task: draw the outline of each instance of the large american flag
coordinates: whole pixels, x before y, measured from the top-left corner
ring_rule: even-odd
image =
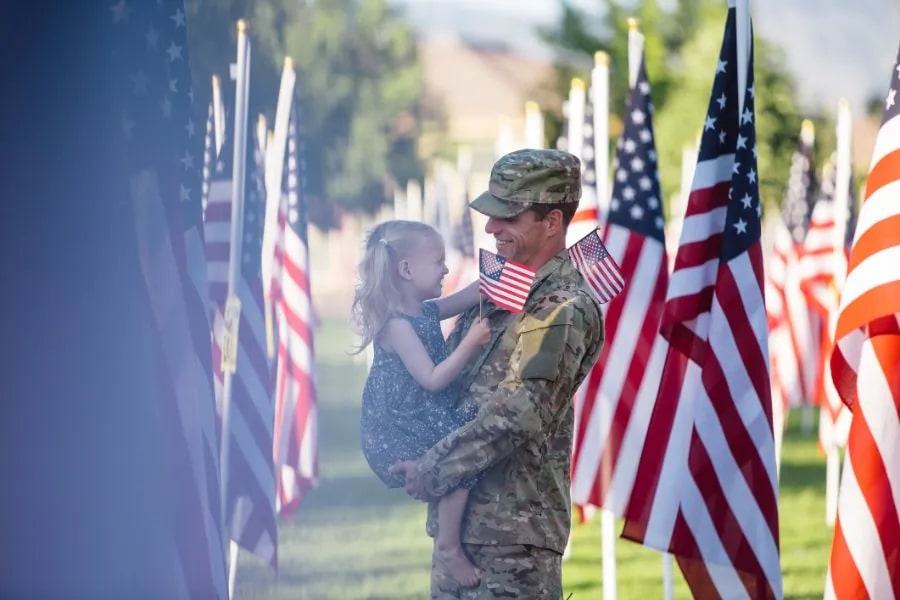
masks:
[[[266,336],[260,268],[260,258],[263,206],[262,159],[258,143],[248,162],[244,210],[244,223],[238,280],[235,284],[235,293],[241,303],[236,370],[232,375],[229,421],[230,436],[227,486],[226,521],[231,539],[272,566],[277,566],[277,526],[275,516],[275,482],[272,454],[274,410],[273,405],[271,368],[266,350]],[[225,327],[224,312],[228,289],[228,268],[231,243],[233,137],[226,134],[211,174],[205,212],[206,255],[210,289],[213,353],[217,398],[220,414],[223,407],[222,345]],[[219,130],[233,131],[232,124]]]
[[[615,179],[604,237],[609,251],[619,261],[625,282],[623,292],[609,302],[606,313],[607,340],[600,358],[584,383],[573,457],[572,498],[576,505],[602,506],[620,515],[630,494],[665,355],[665,345],[658,333],[668,279],[667,259],[664,238],[664,224],[652,119],[653,106],[646,71],[642,60],[635,86],[630,91],[625,111],[625,128],[619,141],[613,170]]]
[[[158,400],[168,436],[166,463],[175,493],[170,506],[159,506],[158,510],[172,513],[174,528],[168,532],[173,542],[173,567],[180,575],[172,597],[227,597],[224,549],[220,515],[218,445],[210,359],[209,332],[205,309],[207,294],[200,203],[202,138],[193,119],[193,101],[183,0],[160,0],[154,3],[127,3],[122,0],[110,6],[108,17],[115,51],[107,67],[114,70],[120,83],[116,118],[122,129],[130,175],[130,199],[133,206],[141,269],[158,336],[161,388],[166,391]]]
[[[795,407],[812,402],[815,395],[819,363],[819,341],[822,324],[820,317],[810,310],[810,306],[801,289],[801,275],[800,262],[808,229],[814,189],[812,160],[814,136],[811,123],[805,122],[792,161],[788,184],[782,203],[782,219],[778,221],[767,271],[766,297],[770,326],[770,350],[773,394],[782,407]]]
[[[676,556],[694,597],[781,597],[776,470],[768,367],[767,326],[763,292],[763,266],[755,131],[752,40],[748,40],[749,56],[744,58],[747,76],[743,107],[739,109],[736,10],[730,7],[700,146],[699,156],[660,330],[670,345],[626,514],[624,536]]]
[[[900,93],[900,56],[899,51],[885,102],[884,116],[876,141],[866,186],[866,196],[861,208],[850,255],[848,278],[842,291],[836,333],[837,346],[832,357],[832,370],[835,384],[844,401],[852,408],[853,413],[838,503],[838,514],[825,590],[825,598],[900,598],[900,415],[900,379],[897,374],[900,360],[900,272],[896,267],[900,259]]]
[[[503,257],[484,249],[480,249],[479,260],[480,280],[480,291],[497,305],[512,312],[522,312],[536,274],[536,270],[528,266]]]
[[[279,513],[289,517],[295,512],[308,489],[317,482],[318,474],[318,433],[317,400],[314,372],[313,315],[310,286],[310,264],[308,238],[308,200],[304,178],[304,151],[302,143],[300,104],[295,97],[291,105],[285,159],[287,163],[284,173],[285,194],[279,206],[277,238],[273,269],[272,296],[277,322],[277,366],[275,400],[275,426],[274,457],[277,473]]]
[[[819,444],[823,451],[845,446],[852,412],[843,404],[833,384],[830,363],[838,312],[839,290],[846,276],[847,260],[845,249],[849,250],[855,224],[855,203],[851,180],[847,215],[835,215],[836,155],[832,156],[823,168],[819,196],[813,208],[809,230],[805,238],[799,264],[800,284],[809,305],[819,316],[822,324],[818,374],[816,381],[816,401],[820,406],[819,433]],[[838,218],[844,218],[846,223],[845,238],[840,244],[836,239]]]

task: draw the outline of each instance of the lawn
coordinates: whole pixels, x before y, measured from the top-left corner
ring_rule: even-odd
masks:
[[[281,524],[279,546],[280,569],[276,576],[251,557],[241,554],[237,576],[236,599],[298,599],[333,600],[420,599],[427,598],[431,540],[424,535],[424,507],[399,491],[386,489],[370,474],[358,447],[358,420],[360,396],[366,367],[346,354],[351,340],[346,320],[326,320],[318,331],[316,343],[320,417],[320,484],[310,492],[292,522]],[[818,453],[814,436],[803,436],[795,425],[790,426],[784,445],[780,496],[781,558],[786,598],[821,598],[832,532],[824,522],[824,461]],[[565,593],[575,600],[602,597],[599,518],[591,522],[574,527],[572,552],[563,569]],[[620,538],[617,542],[619,598],[662,598],[661,554]],[[676,565],[675,570],[675,598],[690,597]]]

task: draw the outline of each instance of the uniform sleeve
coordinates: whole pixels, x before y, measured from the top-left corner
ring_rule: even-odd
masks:
[[[571,402],[574,373],[580,366],[590,342],[587,338],[599,335],[597,319],[586,318],[585,308],[571,302],[558,307],[545,318],[526,316],[518,323],[516,341],[505,378],[487,399],[483,400],[477,417],[439,442],[420,459],[417,466],[428,493],[440,497],[458,485],[462,479],[477,474],[509,455],[524,442],[547,435],[547,426]]]

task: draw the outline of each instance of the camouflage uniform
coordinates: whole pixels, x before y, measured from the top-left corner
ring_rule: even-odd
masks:
[[[602,313],[564,249],[539,269],[523,312],[514,315],[484,300],[483,316],[491,322],[492,341],[469,363],[460,376],[463,401],[474,401],[480,408],[477,418],[442,440],[420,459],[416,466],[427,492],[437,497],[447,493],[467,477],[480,472],[482,477],[470,493],[462,539],[465,549],[482,573],[482,585],[473,589],[459,588],[438,562],[433,563],[432,598],[561,598],[561,558],[570,529],[570,457],[574,427],[573,394],[599,356],[604,337]],[[580,177],[578,159],[566,153],[549,150],[526,150],[502,157],[492,171],[490,191],[472,202],[472,207],[501,218],[517,215],[533,203],[567,202],[578,198]],[[453,349],[479,312],[475,308],[461,317],[448,342]],[[428,533],[436,535],[436,511],[434,503],[429,508]]]

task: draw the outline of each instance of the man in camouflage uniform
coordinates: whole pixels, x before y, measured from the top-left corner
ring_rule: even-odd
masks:
[[[485,231],[495,237],[498,254],[538,269],[524,311],[512,314],[483,299],[483,313],[493,332],[492,339],[461,373],[462,402],[477,402],[480,410],[475,420],[444,438],[419,460],[400,463],[395,468],[406,473],[409,494],[430,501],[427,530],[434,537],[437,525],[434,500],[460,484],[464,478],[482,474],[470,494],[462,537],[465,551],[482,574],[478,588],[461,588],[438,559],[433,559],[431,593],[433,599],[466,598],[562,599],[561,560],[570,530],[570,460],[574,424],[573,395],[599,356],[604,337],[602,314],[565,249],[566,229],[581,196],[579,158],[558,150],[520,150],[501,157],[493,167],[488,190],[469,205],[489,217]],[[462,315],[448,342],[453,349],[480,310],[474,309]]]

